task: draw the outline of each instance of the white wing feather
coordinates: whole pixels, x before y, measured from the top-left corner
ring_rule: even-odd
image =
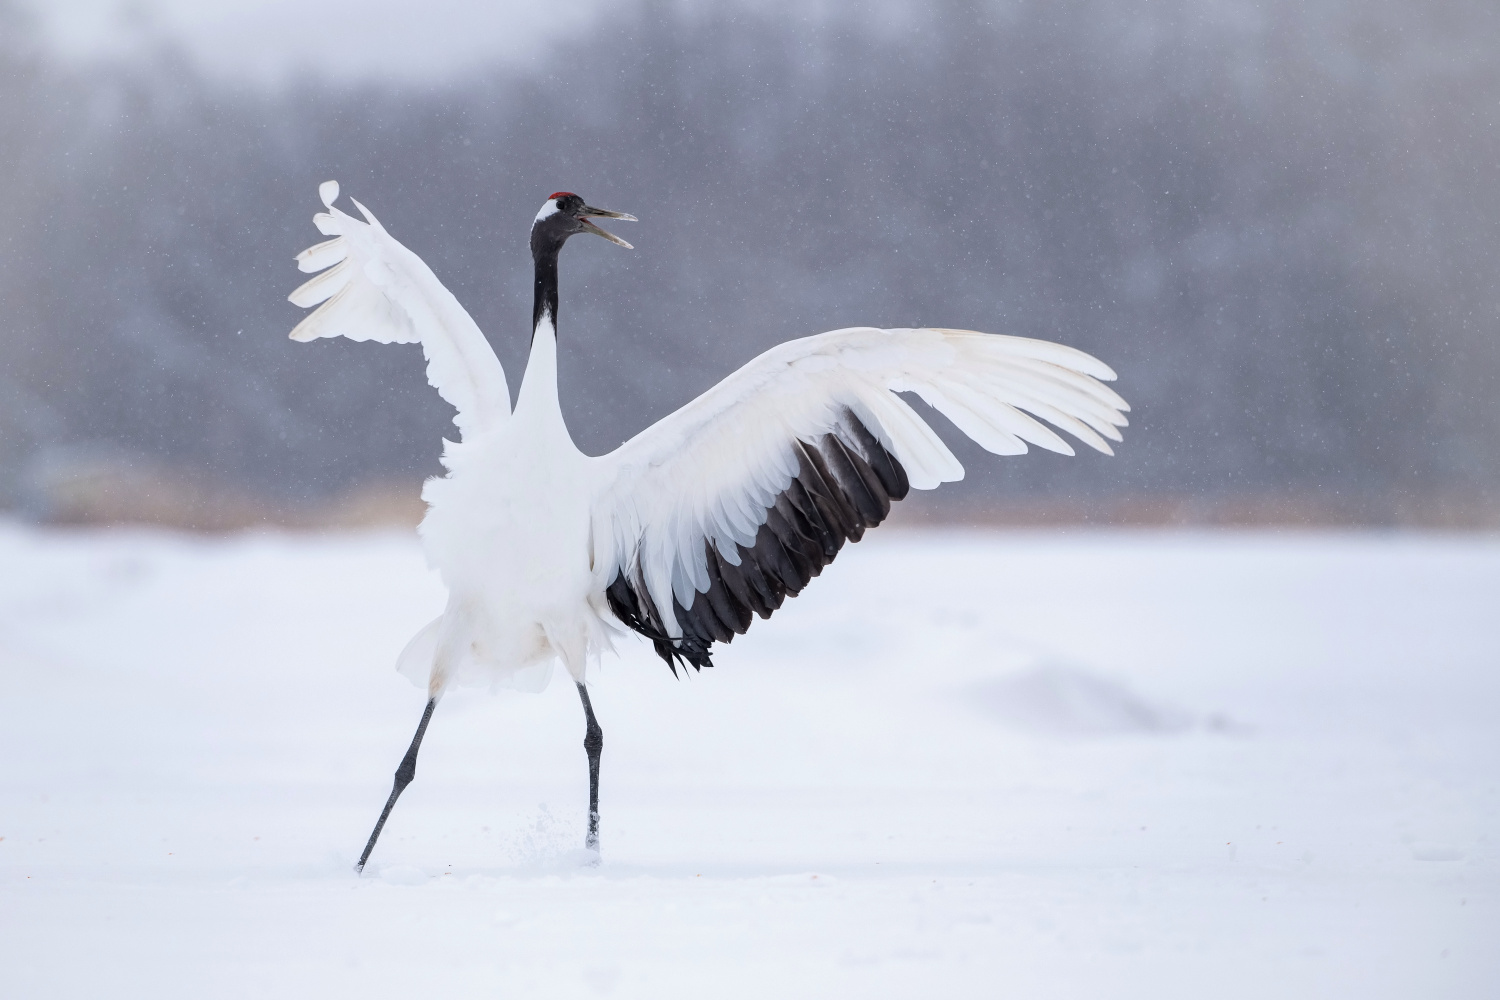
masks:
[[[636,567],[671,637],[682,635],[673,610],[673,596],[686,608],[711,586],[704,545],[711,544],[737,566],[736,545],[750,546],[776,500],[798,472],[797,445],[839,431],[850,411],[905,468],[911,487],[926,490],[963,477],[963,467],[923,419],[895,393],[910,391],[926,401],[987,450],[1000,455],[1024,454],[1030,444],[1071,456],[1073,447],[1040,420],[1047,421],[1101,452],[1113,454],[1106,439],[1120,442],[1128,404],[1099,380],[1114,380],[1115,372],[1092,356],[1056,343],[958,330],[853,328],[784,343],[757,357],[709,391],[599,459],[599,488],[593,503],[594,567],[604,587],[622,567]]]
[[[332,205],[339,193],[337,181],[320,184],[319,195],[328,211],[314,216],[314,223],[323,234],[334,237],[296,256],[302,272],[321,272],[294,291],[288,300],[301,307],[320,306],[293,330],[290,338],[300,341],[341,336],[358,341],[371,340],[382,343],[421,343],[427,363],[427,379],[457,411],[454,422],[466,436],[502,424],[510,413],[510,398],[503,368],[476,323],[421,259],[392,237],[362,204],[353,202],[367,221],[361,222]]]

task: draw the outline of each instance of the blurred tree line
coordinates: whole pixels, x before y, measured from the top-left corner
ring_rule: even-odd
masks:
[[[417,348],[285,340],[300,314],[284,297],[300,280],[291,256],[315,241],[316,183],[334,177],[434,268],[488,333],[516,390],[523,371],[531,305],[527,227],[548,192],[564,188],[643,220],[624,233],[639,249],[573,245],[563,259],[562,390],[573,434],[585,451],[605,451],[778,341],[844,325],[948,325],[1060,340],[1093,352],[1117,368],[1134,420],[1118,457],[991,459],[961,447],[970,478],[927,501],[948,512],[1036,504],[1107,519],[1135,504],[1168,500],[1210,517],[1218,505],[1296,499],[1356,521],[1392,522],[1451,497],[1487,509],[1500,481],[1500,251],[1500,11],[1485,2],[1372,0],[1203,4],[1192,0],[948,0],[867,23],[831,7],[815,14],[645,1],[616,7],[551,54],[543,72],[496,72],[440,86],[338,84],[311,75],[271,89],[208,79],[168,48],[142,64],[64,68],[53,63],[13,12],[0,8],[0,501],[47,514],[46,470],[98,459],[154,465],[295,506],[368,482],[404,482],[430,473],[451,413],[425,384]]]

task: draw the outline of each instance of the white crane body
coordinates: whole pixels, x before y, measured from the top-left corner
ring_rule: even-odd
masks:
[[[595,586],[590,551],[591,501],[598,476],[596,464],[574,446],[562,417],[555,385],[556,341],[549,323],[538,330],[515,414],[500,426],[446,447],[443,460],[449,475],[427,481],[422,494],[429,507],[419,530],[429,559],[451,593],[445,614],[403,651],[398,668],[435,697],[452,684],[540,691],[550,677],[553,662],[560,659],[576,682],[583,682],[588,661],[610,646],[605,602],[590,603]]]

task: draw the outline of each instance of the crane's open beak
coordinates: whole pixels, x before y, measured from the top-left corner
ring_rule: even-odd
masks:
[[[586,206],[577,214],[578,221],[584,230],[604,238],[624,248],[633,249],[631,244],[595,225],[589,221],[589,217],[606,218],[628,221],[639,221],[633,216],[628,214],[609,211]]]

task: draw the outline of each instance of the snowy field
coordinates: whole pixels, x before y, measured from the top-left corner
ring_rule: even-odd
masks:
[[[443,602],[413,540],[393,535],[196,539],[162,534],[55,532],[0,525],[0,997],[206,998],[567,997],[1471,998],[1500,996],[1500,538],[1282,534],[880,532],[846,551],[804,595],[717,656],[716,670],[678,681],[633,638],[596,675],[594,699],[604,730],[602,868],[579,867],[586,791],[581,712],[572,686],[557,679],[542,696],[453,694],[438,707],[417,772],[362,879],[351,871],[422,708],[423,696],[391,669],[397,651]]]

